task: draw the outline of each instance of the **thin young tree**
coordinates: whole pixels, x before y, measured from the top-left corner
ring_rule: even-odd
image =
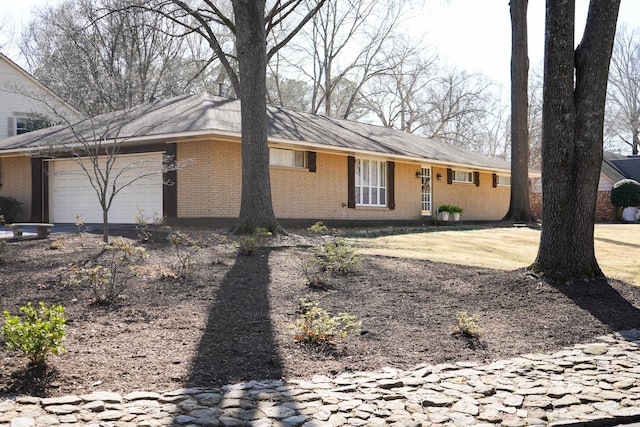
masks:
[[[594,229],[597,192],[603,153],[603,128],[609,66],[614,40],[620,0],[601,1],[594,0],[590,2],[584,33],[580,43],[574,51],[575,0],[562,1],[548,0],[546,6],[543,106],[542,179],[543,200],[542,217],[543,225],[537,258],[529,269],[554,281],[564,282],[604,278],[596,259],[594,249]]]
[[[511,68],[511,172],[510,207],[502,221],[530,223],[535,220],[530,209],[528,171],[529,158],[528,111],[528,72],[529,68],[527,26],[527,16],[528,0],[511,0],[510,4],[512,35]]]

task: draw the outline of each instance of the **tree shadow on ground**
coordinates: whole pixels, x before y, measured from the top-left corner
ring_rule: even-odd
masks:
[[[257,251],[251,256],[237,256],[235,263],[223,279],[210,308],[208,321],[200,341],[197,354],[192,362],[187,385],[191,387],[209,387],[251,380],[272,379],[280,379],[282,375],[281,359],[276,348],[272,326],[268,291],[270,282],[269,259],[269,250],[264,248]]]
[[[618,331],[637,328],[640,328],[640,308],[635,306],[624,297],[613,285],[616,281],[605,280],[565,283],[552,283],[552,285],[570,299],[578,306],[584,310],[588,311],[591,315],[603,324],[608,326],[613,331]]]

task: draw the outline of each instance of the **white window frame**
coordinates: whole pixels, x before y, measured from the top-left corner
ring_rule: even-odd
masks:
[[[509,175],[505,175],[497,174],[496,184],[500,187],[510,187],[511,185],[511,176]],[[501,179],[505,179],[509,182],[506,183],[502,182],[501,184]]]
[[[355,184],[356,206],[383,207],[387,207],[388,193],[387,161],[363,158],[355,158]]]
[[[302,150],[298,150],[273,147],[269,147],[270,161],[270,166],[274,166],[296,168],[303,169],[308,167],[307,152]]]
[[[457,183],[474,184],[474,175],[473,171],[468,170],[454,169],[452,171],[452,181]],[[458,176],[458,174],[464,174],[464,178],[463,176]]]

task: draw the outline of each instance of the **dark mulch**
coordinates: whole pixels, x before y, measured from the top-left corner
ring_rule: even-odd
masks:
[[[54,235],[49,240],[26,240],[9,243],[2,255],[0,283],[0,309],[14,313],[30,300],[64,305],[68,322],[65,355],[50,357],[47,372],[34,372],[26,368],[27,359],[6,349],[0,337],[0,396],[19,393],[52,396],[101,390],[124,392],[136,390],[156,391],[191,386],[209,386],[255,379],[309,377],[315,374],[334,375],[346,371],[370,370],[388,366],[409,369],[417,365],[470,360],[486,362],[529,352],[550,351],[617,330],[640,327],[640,289],[616,280],[571,285],[553,286],[531,276],[524,270],[502,271],[397,258],[364,256],[359,274],[332,279],[328,290],[310,290],[301,267],[301,257],[311,254],[312,237],[301,233],[277,239],[251,256],[236,256],[234,246],[210,231],[190,229],[188,233],[200,237],[204,248],[197,254],[195,270],[186,281],[152,278],[138,281],[126,291],[126,298],[113,306],[95,306],[88,290],[65,284],[70,266],[96,255],[99,236],[87,233]],[[298,314],[300,297],[313,299],[332,314],[348,312],[363,320],[362,334],[332,348],[314,349],[294,342],[290,327]],[[483,333],[479,341],[451,335],[460,311],[478,314]],[[168,244],[144,244],[150,254],[146,265],[172,267],[178,263]],[[62,249],[50,249],[50,243],[61,238]]]

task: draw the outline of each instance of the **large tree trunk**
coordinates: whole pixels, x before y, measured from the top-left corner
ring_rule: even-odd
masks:
[[[240,87],[242,140],[242,192],[240,214],[234,229],[235,233],[253,233],[256,228],[265,228],[271,231],[278,231],[278,226],[272,206],[269,166],[269,150],[267,141],[266,84],[266,53],[265,0],[232,0],[235,18]]]
[[[529,66],[527,32],[527,14],[528,0],[510,0],[512,35],[511,72],[511,186],[510,207],[502,221],[519,222],[531,222],[535,221],[530,209],[528,172],[529,154],[528,111],[528,72]]]
[[[543,225],[538,255],[531,269],[553,280],[566,282],[574,280],[602,278],[603,274],[596,260],[594,250],[594,228],[597,191],[602,160],[604,113],[608,71],[611,55],[620,0],[591,1],[583,39],[574,53],[575,4],[573,0],[565,1],[548,0],[546,6],[543,112],[542,167],[543,206],[542,213]]]

